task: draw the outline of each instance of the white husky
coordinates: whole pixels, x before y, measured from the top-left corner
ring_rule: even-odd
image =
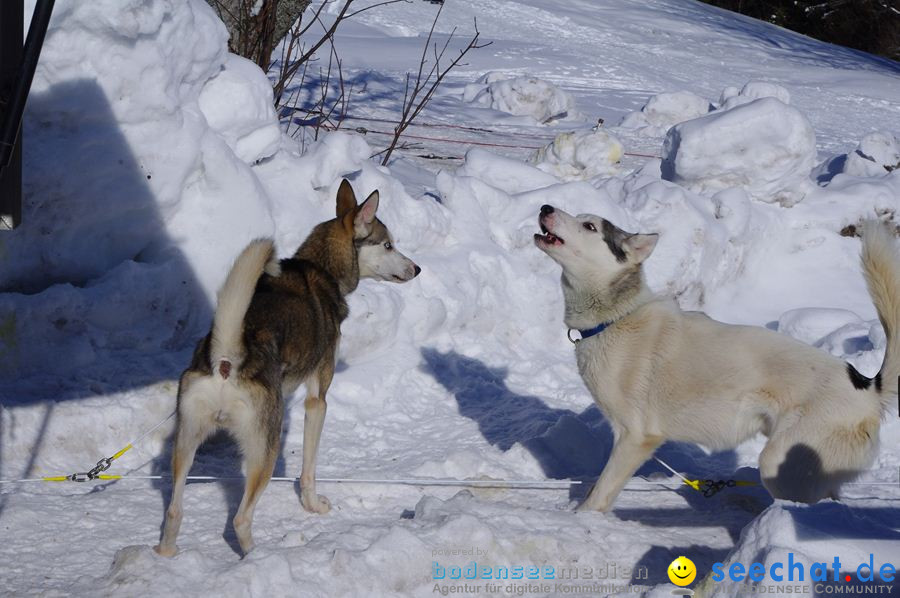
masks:
[[[538,219],[543,235],[535,235],[535,244],[562,266],[562,285],[565,301],[565,324],[583,335],[575,350],[580,375],[613,428],[615,444],[605,469],[580,509],[607,511],[636,469],[666,440],[698,443],[713,449],[731,448],[762,431],[769,439],[758,460],[763,484],[774,497],[809,502],[836,496],[840,485],[867,469],[875,456],[881,417],[897,393],[900,365],[900,269],[891,232],[875,222],[865,226],[862,263],[870,294],[887,335],[887,350],[881,371],[870,380],[839,359],[778,333],[763,328],[722,324],[698,312],[682,312],[673,301],[654,297],[643,280],[642,263],[656,246],[657,234],[628,234],[594,214],[573,216],[545,204]]]

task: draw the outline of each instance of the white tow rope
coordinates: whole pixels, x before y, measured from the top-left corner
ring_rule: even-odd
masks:
[[[581,480],[563,479],[558,480],[421,478],[315,478],[319,484],[350,484],[460,487],[509,489],[558,490],[585,483]],[[39,482],[72,482],[138,480],[169,480],[172,476],[131,474],[117,475],[104,473],[112,463],[161,427],[176,415],[174,411],[110,457],[102,459],[89,471],[57,476],[8,480],[0,480],[0,485]],[[691,480],[654,455],[655,460],[687,485],[709,497],[726,487],[737,486],[756,486],[758,482],[729,480],[716,482],[712,480]],[[244,481],[244,476],[187,476],[187,481]],[[640,482],[668,487],[669,480],[651,480],[644,478],[635,478],[628,483]],[[844,485],[896,485],[898,482],[849,482]],[[271,477],[272,482],[297,482],[300,477]]]

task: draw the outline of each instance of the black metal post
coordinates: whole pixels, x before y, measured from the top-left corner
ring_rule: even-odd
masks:
[[[21,64],[23,49],[23,2],[19,0],[0,0],[0,118],[0,122],[5,123],[10,115],[12,95]],[[15,228],[21,222],[21,144],[13,137],[13,145],[9,146],[5,137],[0,137],[0,150],[4,159],[0,163],[0,230]]]
[[[52,12],[54,0],[37,0],[24,47],[22,41],[24,17],[23,0],[0,0],[0,104],[0,178],[0,230],[15,228],[21,221],[21,123],[26,102]]]

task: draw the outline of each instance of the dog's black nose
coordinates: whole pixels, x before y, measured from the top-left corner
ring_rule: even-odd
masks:
[[[415,265],[414,270],[415,272],[414,277],[419,275],[421,271],[421,268],[417,265]]]
[[[554,210],[553,206],[546,204],[545,204],[541,207],[540,211],[541,215],[545,215],[550,214],[554,212]]]

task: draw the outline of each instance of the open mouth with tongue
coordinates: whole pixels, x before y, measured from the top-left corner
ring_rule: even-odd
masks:
[[[535,234],[534,238],[537,243],[539,241],[548,246],[560,246],[564,244],[564,240],[562,238],[555,235],[550,231],[542,221],[539,220],[540,228],[543,234]]]

